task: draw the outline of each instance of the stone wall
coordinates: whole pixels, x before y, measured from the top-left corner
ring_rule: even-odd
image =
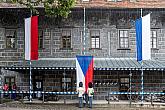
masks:
[[[128,57],[135,58],[136,54],[135,21],[136,18],[139,18],[139,11],[135,10],[131,11],[132,10],[111,10],[95,9],[97,10],[91,9],[86,9],[86,16],[86,54],[88,55],[92,55],[95,57],[108,57],[115,58]],[[44,30],[44,45],[42,49],[39,49],[39,58],[56,58],[63,57],[67,58],[74,57],[78,55],[82,54],[83,46],[83,18],[83,9],[76,9],[78,10],[73,10],[71,15],[67,18],[50,18],[42,16],[39,16],[39,28]],[[1,66],[10,65],[24,60],[24,23],[21,19],[20,22],[16,22],[17,24],[15,27],[13,23],[8,23],[12,25],[5,25],[1,20],[0,25],[0,64]],[[157,31],[157,49],[152,49],[152,59],[164,59],[165,50],[164,37],[165,30],[164,29],[164,19],[163,21],[164,16],[161,11],[154,10],[151,15],[151,28]],[[17,41],[15,49],[6,49],[5,28],[17,28]],[[119,29],[129,30],[129,49],[119,49]],[[67,50],[61,49],[61,34],[62,30],[71,30],[71,49]],[[90,30],[95,30],[100,31],[100,49],[91,49],[90,34]],[[26,17],[23,13],[17,18]],[[144,11],[144,15],[150,11]],[[5,10],[4,13],[8,13]]]
[[[95,91],[95,97],[93,97],[97,100],[105,100],[107,97],[109,92],[120,92],[118,91],[125,92],[129,92],[128,90],[130,87],[130,75],[129,77],[130,72],[132,73],[131,82],[132,91],[135,92],[141,92],[141,71],[125,71],[127,70],[119,71],[107,71],[102,70],[98,71],[94,71],[94,80],[93,84]],[[64,91],[63,87],[64,87],[63,83],[62,78],[64,78],[64,70],[46,70],[48,71],[43,70],[39,70],[37,71],[32,71],[32,75],[33,81],[32,79],[33,86],[34,88],[34,84],[35,80],[42,80],[43,82],[43,91],[48,92],[56,91],[60,92]],[[161,92],[165,90],[164,86],[165,82],[164,77],[164,71],[144,71],[144,92]],[[16,83],[18,87],[17,91],[29,91],[29,71],[20,72],[16,72],[4,70],[1,70],[3,76],[14,76],[16,79]],[[66,78],[71,78],[71,81],[68,86],[66,90],[65,91],[73,92],[76,91],[76,73],[74,70],[70,71],[70,70],[66,70]],[[121,78],[128,78],[129,80],[128,82],[122,83]],[[119,99],[123,99],[123,97],[127,98],[127,95],[123,96],[119,95],[118,97]],[[72,98],[73,99],[78,97],[76,96],[68,96],[68,98]],[[127,86],[127,87],[123,89],[122,86]],[[40,76],[41,77],[36,77],[36,76]]]
[[[86,49],[87,55],[92,55],[95,57],[97,57],[125,58],[126,57],[135,58],[136,54],[135,27],[134,23],[136,18],[139,18],[140,14],[135,10],[131,11],[113,10],[103,10],[99,9],[93,10],[88,9],[86,12]],[[73,10],[72,14],[66,19],[58,18],[60,19],[50,18],[39,16],[39,28],[44,30],[44,45],[43,49],[39,49],[39,58],[67,58],[74,57],[82,54],[82,50],[83,26],[83,9],[76,9],[78,10]],[[0,24],[0,66],[4,66],[11,65],[24,61],[24,33],[23,20],[20,21],[18,25],[4,25],[1,19]],[[97,95],[94,99],[105,99],[109,91],[120,91],[120,77],[129,77],[130,71],[95,71],[94,76],[94,87],[96,91]],[[157,39],[157,49],[152,49],[152,59],[164,59],[165,51],[165,36],[164,15],[161,11],[157,11],[151,13],[151,28],[157,31],[158,38]],[[37,70],[32,76],[34,80],[36,74],[43,76],[43,91],[62,91],[62,85],[63,71],[59,70],[53,71],[43,71]],[[144,71],[144,81],[145,91],[161,91],[164,84],[164,76],[162,72],[156,71]],[[16,83],[18,86],[18,90],[29,90],[29,71],[19,70],[21,71],[15,71],[1,70],[1,75],[4,79],[4,76],[12,76],[16,77]],[[17,28],[17,42],[16,49],[5,49],[5,28]],[[62,30],[71,30],[71,36],[72,34],[71,42],[72,42],[71,46],[72,48],[68,50],[61,49],[61,34]],[[120,49],[118,43],[119,45],[119,41],[118,34],[120,29],[129,30],[129,49]],[[100,31],[100,49],[91,49],[90,42],[90,30],[95,30]],[[132,80],[135,87],[136,85],[139,91],[141,83],[140,71],[133,71]],[[76,83],[75,71],[67,71],[68,77],[72,77],[72,91],[75,91],[75,81]],[[19,13],[19,18],[26,16],[23,13]],[[145,15],[149,10],[143,13]]]

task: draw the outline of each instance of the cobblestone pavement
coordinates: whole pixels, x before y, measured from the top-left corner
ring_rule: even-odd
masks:
[[[3,104],[0,105],[0,110],[91,110],[90,108],[86,107],[82,108],[78,108],[78,105],[76,104],[41,104],[43,103],[37,104],[24,104],[19,102],[15,103],[17,102],[13,103],[9,103]],[[159,106],[147,106],[145,105],[141,107],[142,106],[135,107],[134,105],[131,107],[128,106],[130,105],[125,105],[119,104],[121,105],[111,104],[112,105],[104,104],[98,104],[100,105],[96,104],[98,105],[93,105],[93,110],[165,110],[165,109],[164,105],[163,107]]]

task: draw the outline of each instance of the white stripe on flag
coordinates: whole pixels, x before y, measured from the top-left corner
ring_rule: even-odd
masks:
[[[31,18],[26,18],[25,21],[25,60],[30,60],[31,56],[30,57],[31,53]]]
[[[77,59],[76,60],[76,71],[77,75],[76,73],[77,81],[77,89],[79,86],[79,82],[83,82],[83,86],[85,89],[85,78],[81,68]]]
[[[142,60],[150,60],[151,58],[151,44],[150,39],[151,41],[150,32],[151,34],[150,23],[150,14],[147,15],[143,17],[142,18]]]

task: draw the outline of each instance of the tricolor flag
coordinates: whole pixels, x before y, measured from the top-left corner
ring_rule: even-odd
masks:
[[[93,82],[93,65],[94,61],[93,60],[93,56],[76,56],[76,66],[77,80],[77,87],[79,87],[79,82],[83,82],[83,86],[85,89],[86,91],[88,87],[88,85],[89,82]]]
[[[147,15],[137,20],[136,21],[136,38],[137,54],[137,61],[148,60],[152,59],[151,58],[151,53],[150,38],[151,40],[150,35],[150,14]]]
[[[37,60],[38,58],[38,16],[33,16],[29,18],[25,18],[25,60]]]

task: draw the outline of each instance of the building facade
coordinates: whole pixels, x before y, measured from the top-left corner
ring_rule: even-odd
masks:
[[[139,0],[107,0],[109,1],[101,0],[83,0],[76,2],[76,6],[71,11],[71,13],[68,18],[64,18],[46,17],[42,8],[38,9],[40,13],[39,18],[39,61],[32,61],[32,77],[33,91],[57,92],[61,92],[65,91],[72,92],[76,91],[76,70],[75,61],[76,55],[91,55],[95,57],[94,66],[94,79],[93,84],[96,91],[95,99],[106,99],[108,92],[128,92],[131,86],[133,92],[141,92],[142,78],[143,78],[144,92],[162,92],[164,89],[165,79],[164,71],[165,63],[164,59],[165,53],[165,20],[164,22],[165,14],[165,2],[162,0],[153,1]],[[30,15],[30,10],[26,8],[21,8],[10,4],[12,3],[1,3],[0,14],[1,18],[0,23],[0,61],[1,71],[0,75],[1,81],[1,86],[5,83],[9,84],[11,89],[12,84],[16,83],[18,87],[18,91],[29,91],[29,62],[24,60],[24,46],[25,42],[24,37],[24,18],[29,17]],[[151,13],[151,53],[152,59],[149,61],[144,61],[143,68],[140,63],[136,61],[136,43],[135,20],[149,13]],[[119,99],[127,99],[127,95],[120,95]],[[68,96],[68,98],[77,98]],[[141,71],[143,69],[143,77]]]

